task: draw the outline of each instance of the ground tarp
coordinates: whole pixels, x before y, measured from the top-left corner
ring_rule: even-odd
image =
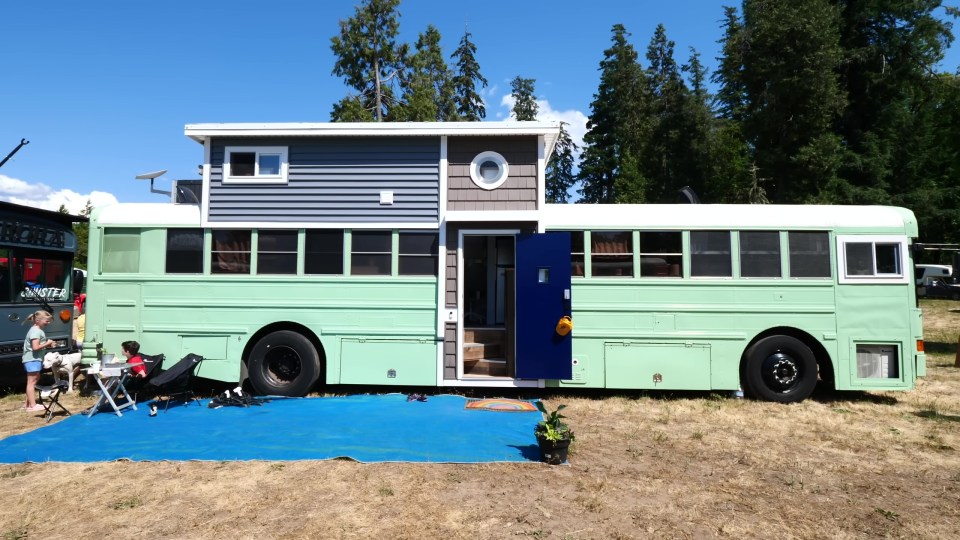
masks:
[[[427,396],[427,401],[408,401],[404,394],[317,398],[274,398],[261,406],[208,408],[207,404],[175,405],[151,418],[147,404],[138,404],[138,411],[125,410],[122,417],[104,411],[90,418],[77,414],[55,424],[0,440],[0,463],[47,462],[98,462],[118,460],[149,461],[319,460],[346,457],[362,462],[441,462],[445,463],[526,462],[540,459],[533,429],[542,416],[538,413],[465,409],[466,398],[451,395]]]

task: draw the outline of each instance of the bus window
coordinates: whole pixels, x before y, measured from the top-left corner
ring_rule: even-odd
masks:
[[[305,250],[304,273],[309,274],[332,275],[343,275],[344,231],[341,229],[314,229],[305,231]]]
[[[251,234],[251,230],[213,230],[213,248],[211,254],[211,273],[244,274],[250,274]]]
[[[101,267],[102,273],[134,273],[139,271],[140,230],[120,229],[105,229],[103,237],[103,258]]]
[[[700,277],[732,277],[732,269],[730,239],[730,231],[692,231],[690,235],[691,251],[691,276]]]
[[[593,277],[633,277],[633,256],[632,233],[628,231],[592,231],[591,236],[591,269]]]
[[[640,259],[641,267],[640,272],[642,277],[682,277],[682,233],[678,232],[640,232]]]
[[[13,294],[14,301],[22,303],[35,301],[35,296],[48,300],[64,301],[68,299],[68,270],[70,266],[70,260],[43,254],[36,254],[13,251],[11,258],[13,262],[12,275],[10,279],[14,288],[22,285],[25,289]],[[1,270],[9,275],[9,270]]]
[[[257,274],[297,274],[297,230],[260,230],[258,234],[257,249]]]
[[[782,276],[781,265],[780,234],[776,231],[741,231],[739,235],[740,245],[740,269],[742,277],[769,277],[778,278]]]
[[[584,241],[584,231],[571,231],[571,276],[580,277],[585,276]]]
[[[203,274],[203,229],[167,229],[166,262],[166,274]]]
[[[12,297],[12,293],[11,289],[12,285],[12,280],[10,272],[10,257],[9,250],[5,249],[0,249],[0,302],[9,302]]]
[[[829,234],[825,232],[789,232],[788,237],[789,259],[789,275],[793,278],[828,278],[832,277],[830,258]]]
[[[352,231],[351,275],[391,275],[392,238],[391,231]]]

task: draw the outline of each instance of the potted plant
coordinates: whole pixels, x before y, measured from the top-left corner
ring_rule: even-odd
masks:
[[[575,437],[567,424],[562,421],[566,417],[560,413],[567,405],[559,405],[555,411],[548,411],[541,401],[537,401],[536,406],[544,417],[536,426],[534,431],[541,453],[541,460],[549,464],[557,465],[566,462],[569,446]]]

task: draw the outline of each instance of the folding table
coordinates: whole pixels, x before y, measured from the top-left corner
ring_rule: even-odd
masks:
[[[100,396],[88,413],[88,418],[97,413],[104,402],[108,403],[118,416],[122,416],[122,410],[128,407],[137,410],[135,401],[123,385],[129,376],[131,368],[138,364],[123,363],[125,364],[103,364],[99,366],[95,365],[85,370],[88,376],[92,376],[101,390]],[[124,399],[121,403],[117,403],[116,398],[121,391]]]

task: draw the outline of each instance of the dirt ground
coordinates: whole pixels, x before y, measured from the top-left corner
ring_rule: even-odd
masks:
[[[568,466],[530,464],[361,464],[345,460],[309,462],[193,462],[0,465],[0,534],[4,539],[132,537],[171,538],[556,538],[563,539],[736,537],[741,538],[959,538],[960,532],[960,372],[953,364],[960,331],[960,302],[924,302],[929,374],[910,392],[837,393],[819,392],[804,403],[786,406],[730,398],[726,395],[577,392],[541,394],[551,408],[563,402],[576,435]],[[24,396],[12,394],[0,399],[0,437],[39,428],[43,420],[16,410]],[[91,400],[70,395],[67,406],[78,410]]]

